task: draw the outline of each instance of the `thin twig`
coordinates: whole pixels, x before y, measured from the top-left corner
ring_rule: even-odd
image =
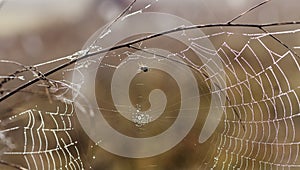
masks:
[[[29,71],[35,76],[40,77],[40,78],[49,82],[45,76],[43,76],[43,73],[39,71],[36,67],[31,66],[27,66],[15,61],[5,60],[0,60],[1,63],[8,63],[16,65],[22,67],[23,69],[18,70],[15,72],[9,75],[0,82],[0,88],[6,83],[10,81],[11,80],[16,79],[12,77],[16,77],[18,73],[19,74],[27,71]],[[49,84],[51,84],[50,82]]]
[[[7,77],[2,79],[4,80],[0,81],[0,88],[6,83],[13,79],[14,79],[14,76],[15,78],[18,74],[28,71],[27,69],[22,69],[18,70],[13,73],[6,76]]]
[[[104,30],[106,30],[104,32],[108,30],[110,28],[111,28],[112,25],[116,22],[123,16],[128,12],[130,11],[130,10],[136,2],[136,0],[133,0],[119,15],[109,24],[107,26]]]
[[[5,160],[0,160],[0,164],[8,166],[12,168],[14,168],[20,170],[28,170],[28,169],[18,165],[4,161]]]
[[[235,17],[227,22],[229,24],[230,24],[243,16],[248,13],[261,6],[271,1],[272,0],[266,0],[252,7],[240,14]]]
[[[207,24],[197,25],[187,26],[183,26],[158,33],[156,33],[140,38],[130,41],[114,46],[109,47],[104,49],[88,53],[88,54],[75,58],[50,70],[43,74],[44,78],[52,74],[77,62],[95,55],[101,54],[118,49],[126,47],[126,48],[134,44],[148,40],[164,35],[166,35],[172,33],[186,30],[190,30],[203,28],[222,27],[249,27],[261,29],[262,28],[270,27],[288,25],[296,25],[300,24],[300,21],[287,21],[289,22],[270,23],[264,24],[260,24],[228,23]],[[0,102],[1,102],[14,94],[20,90],[21,90],[39,81],[41,77],[37,77],[21,85],[10,92],[0,97]],[[299,58],[300,58],[298,54],[296,53],[292,53],[294,54]],[[284,43],[280,42],[279,43],[285,47]]]
[[[123,16],[128,12],[129,12],[133,5],[135,4],[136,0],[133,0],[118,16],[104,28],[98,36],[98,38],[92,42],[89,46],[85,54],[89,53],[91,49],[94,45],[95,44],[96,44],[99,39],[97,39],[103,36],[112,26],[115,22],[116,22]]]
[[[100,34],[99,37],[103,35],[108,29],[131,9],[134,4],[135,4],[136,0],[133,0],[116,18],[110,23],[106,26]],[[28,67],[23,65],[20,63],[12,61],[4,61],[6,62],[13,63],[23,67],[25,68],[21,70],[18,70],[15,72],[9,75],[8,78],[3,79],[0,83],[0,88],[6,83],[13,79],[9,77],[15,76],[20,73],[28,71],[30,71],[32,70],[27,68],[31,68],[33,67]],[[86,52],[86,54],[90,52],[91,46],[92,48],[95,43],[97,43],[97,38],[88,48]],[[37,71],[41,79],[46,80],[46,76],[44,76],[41,72]],[[0,1],[0,8],[2,7],[5,1],[3,0],[4,1]],[[46,92],[49,93],[49,92],[46,88]],[[48,96],[49,98],[51,97],[49,96]]]
[[[268,31],[262,27],[260,28],[258,28],[267,34],[272,38],[275,40],[290,51],[291,51],[291,53],[299,58],[299,55],[293,50],[279,39],[273,35]]]

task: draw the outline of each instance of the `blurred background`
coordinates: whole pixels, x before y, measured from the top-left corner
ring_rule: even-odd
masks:
[[[33,65],[62,57],[73,53],[81,49],[90,36],[99,29],[111,21],[130,4],[131,0],[79,0],[75,2],[71,0],[46,0],[42,1],[36,0],[5,0],[0,2],[0,60],[7,60],[16,61],[25,65]],[[192,134],[174,151],[159,156],[146,159],[132,159],[120,157],[109,153],[99,148],[92,142],[81,128],[75,113],[72,117],[72,126],[75,130],[69,133],[74,141],[78,141],[78,148],[80,157],[85,169],[204,169],[211,166],[214,155],[217,150],[219,139],[218,135],[214,135],[211,140],[195,149],[194,142],[187,141],[198,138],[197,134]],[[228,21],[247,9],[261,2],[261,0],[184,0],[161,0],[157,2],[148,0],[137,0],[132,10],[138,10],[153,2],[153,6],[145,11],[170,13],[186,19],[194,24],[222,23]],[[0,109],[1,129],[18,126],[26,126],[27,118],[11,122],[6,121],[12,116],[32,108],[56,112],[58,104],[65,108],[64,104],[51,101],[44,88],[38,83],[22,92],[0,103]],[[287,21],[300,21],[299,11],[300,3],[296,0],[272,0],[271,2],[258,8],[236,21],[238,23],[265,23]],[[24,150],[24,140],[17,138],[25,133],[22,129],[18,132],[14,132],[1,144],[5,152],[7,147],[11,150]],[[26,167],[26,162],[23,156],[9,155],[1,155],[2,160]],[[0,76],[11,74],[18,68],[15,64],[0,63]],[[282,36],[282,41],[293,47],[300,46],[300,39],[298,33],[297,36]],[[55,122],[62,119],[49,116],[37,120],[44,119],[48,127],[55,126]],[[231,46],[238,50],[243,46],[237,36],[230,41]],[[20,79],[7,84],[5,88],[13,88],[25,82]],[[270,44],[274,43],[273,50],[282,52],[286,50],[271,40]],[[222,44],[224,39],[210,39],[217,48]],[[202,30],[208,34],[221,31],[220,28]],[[234,29],[235,32],[258,32],[258,30]],[[50,77],[56,79],[62,79],[61,74],[55,74]],[[0,169],[15,169],[3,164]],[[53,64],[42,68],[41,71],[47,71]],[[218,132],[222,132],[225,128],[219,125]],[[298,73],[292,78],[297,82]],[[288,27],[295,30],[299,25]],[[296,52],[300,52],[300,48],[294,48]],[[36,166],[42,169],[42,165],[31,165]],[[62,159],[54,155],[54,159]],[[233,31],[230,29],[224,28],[223,30]],[[227,153],[221,153],[224,158]],[[36,159],[41,159],[37,153]],[[70,152],[76,152],[74,148]],[[275,28],[269,31],[278,30]],[[294,161],[299,164],[299,160]],[[204,121],[199,119],[200,123]],[[38,115],[38,112],[33,114]]]
[[[116,17],[130,2],[129,0],[80,0],[75,3],[69,0],[64,0],[60,1],[54,0],[49,0],[41,2],[36,0],[28,0],[24,1],[12,0],[7,1],[2,1],[0,16],[0,55],[2,59],[7,59],[16,60],[26,64],[30,64],[37,63],[69,54],[81,48],[84,44],[90,35]],[[154,3],[148,11],[152,11],[163,12],[173,14],[188,20],[195,24],[212,23],[225,22],[242,12],[260,2],[259,0],[248,1],[244,0],[229,0],[221,1],[217,0],[207,1],[191,0],[174,2],[176,1],[165,0]],[[298,4],[296,0],[282,1],[278,0],[273,1],[261,7],[241,18],[236,22],[253,23],[265,23],[281,21],[290,21],[299,20],[298,10]],[[139,9],[146,6],[151,1],[143,0],[138,0],[134,8]]]
[[[41,2],[36,0],[28,0],[24,1],[14,0],[8,0],[1,3],[0,18],[0,53],[1,59],[8,59],[18,61],[27,64],[35,64],[67,55],[81,48],[90,36],[97,30],[115,18],[130,2],[129,0],[80,0],[75,3],[69,0],[64,0],[60,1],[54,0],[49,0]],[[147,11],[153,11],[173,14],[186,19],[195,24],[214,23],[225,22],[251,7],[262,1],[256,0],[223,0],[225,1],[215,0],[208,1],[202,0],[175,1],[167,0],[162,0],[155,3]],[[299,20],[297,0],[279,1],[281,0],[274,0],[266,5],[262,6],[238,20],[237,22],[250,23],[265,23],[283,21],[295,21]],[[151,1],[147,0],[138,0],[133,10],[137,10],[146,6]],[[5,71],[12,71],[8,67]],[[3,71],[1,66],[0,71]]]

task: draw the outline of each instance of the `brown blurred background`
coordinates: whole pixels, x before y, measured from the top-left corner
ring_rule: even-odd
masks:
[[[0,59],[17,61],[25,65],[30,65],[39,63],[54,59],[71,54],[76,51],[81,49],[89,37],[101,27],[114,19],[130,2],[129,0],[78,0],[75,2],[71,0],[47,0],[43,1],[33,0],[5,0],[0,9]],[[186,141],[174,151],[161,156],[144,160],[137,160],[119,157],[102,150],[103,149],[94,149],[94,144],[88,138],[81,129],[75,117],[72,120],[76,129],[72,134],[73,138],[79,141],[79,148],[85,169],[106,169],[196,169],[201,169],[206,167],[205,161],[213,159],[212,155],[217,149],[217,143],[214,142],[220,140],[217,135],[213,136],[211,140],[207,143],[202,145],[202,148],[210,148],[207,150],[195,149],[192,142]],[[152,5],[149,11],[164,12],[170,13],[184,18],[195,24],[214,23],[225,22],[252,6],[262,1],[256,0],[212,0],[208,1],[202,0],[162,0]],[[273,0],[273,1],[257,9],[235,22],[252,23],[264,23],[286,21],[300,21],[299,9],[300,5],[297,0]],[[35,107],[35,105],[44,110],[56,111],[56,103],[49,104],[48,98],[45,94],[45,89],[34,85],[26,90],[33,90],[37,93],[20,93],[0,103],[0,119],[5,120],[10,116]],[[15,71],[17,66],[0,63],[0,75],[6,75]],[[27,166],[22,157],[3,156],[6,161]],[[300,46],[300,38],[290,37],[282,37],[285,42],[292,46]],[[133,10],[141,8],[152,1],[138,0]],[[237,37],[231,41],[230,44],[238,50],[242,46]],[[15,136],[10,136],[13,143],[21,143],[20,145],[16,144],[16,147],[22,150],[22,146],[23,142]],[[23,82],[20,79],[6,86],[10,87],[15,87]],[[217,46],[221,44],[223,39],[212,39],[213,43]],[[197,134],[191,134],[188,138],[193,139],[198,138]],[[204,30],[207,33],[213,32],[220,29]],[[59,74],[51,76],[51,78],[61,78]],[[217,131],[222,132],[223,127],[219,127]],[[15,134],[23,135],[23,130]],[[43,67],[42,71],[48,70],[48,67]],[[234,31],[241,32],[246,31],[235,29]],[[8,169],[7,165],[2,167],[2,169]],[[25,122],[13,122],[16,124]],[[256,32],[256,30],[252,30],[249,32]],[[5,123],[0,126],[6,126]],[[8,127],[2,127],[3,130]]]

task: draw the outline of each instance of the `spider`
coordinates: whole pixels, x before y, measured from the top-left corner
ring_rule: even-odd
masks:
[[[148,72],[149,71],[149,67],[143,64],[139,64],[139,69],[144,72]]]

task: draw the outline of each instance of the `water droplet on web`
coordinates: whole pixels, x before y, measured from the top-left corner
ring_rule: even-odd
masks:
[[[132,120],[135,124],[137,127],[141,127],[149,123],[150,121],[151,123],[152,117],[150,115],[144,112],[142,112],[140,106],[137,106],[137,107],[136,111],[132,113]]]

